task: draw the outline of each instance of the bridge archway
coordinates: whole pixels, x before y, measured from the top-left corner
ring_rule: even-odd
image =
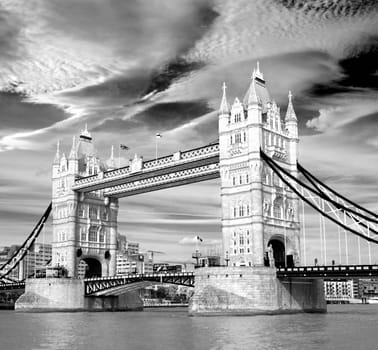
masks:
[[[281,239],[280,239],[276,237],[269,240],[268,245],[272,245],[274,261],[275,261],[275,266],[276,268],[281,267],[285,267],[285,254],[286,254],[285,250],[285,246]]]
[[[85,273],[84,278],[101,277],[102,277],[102,266],[100,261],[95,258],[91,257],[81,259],[86,263],[85,269]]]

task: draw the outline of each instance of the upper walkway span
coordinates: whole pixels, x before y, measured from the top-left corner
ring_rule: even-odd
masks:
[[[103,172],[90,176],[76,179],[72,189],[79,192],[90,192],[100,190],[104,190],[104,196],[111,197],[124,197],[133,195],[162,189],[217,178],[220,176],[219,171],[219,144],[217,143],[181,152],[177,152],[171,155],[144,162],[142,158],[134,157],[129,166]]]

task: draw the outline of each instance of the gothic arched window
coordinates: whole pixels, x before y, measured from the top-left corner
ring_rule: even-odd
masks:
[[[100,231],[99,236],[99,241],[102,243],[106,242],[105,241],[105,229],[102,228]]]
[[[273,214],[275,218],[283,219],[282,218],[283,206],[283,202],[281,197],[279,197],[275,199],[273,205]]]
[[[97,217],[97,208],[93,207],[90,207],[89,210],[89,215],[90,219],[95,219],[96,221]]]
[[[92,226],[89,228],[88,241],[93,242],[97,242],[97,228],[96,226]]]

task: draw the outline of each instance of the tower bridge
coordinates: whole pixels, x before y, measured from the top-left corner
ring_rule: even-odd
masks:
[[[22,247],[8,263],[0,268],[0,277],[5,278],[22,259],[39,234],[51,209],[53,220],[53,247],[52,266],[64,267],[69,278],[54,282],[62,287],[59,289],[49,283],[27,280],[25,297],[20,297],[19,308],[28,308],[28,296],[58,294],[64,289],[73,295],[69,308],[83,308],[84,302],[76,305],[72,300],[88,297],[116,296],[156,281],[194,285],[195,291],[190,312],[196,314],[239,312],[256,313],[267,312],[324,311],[325,306],[320,279],[344,276],[375,276],[378,270],[371,262],[371,253],[369,244],[369,264],[356,266],[306,266],[305,231],[301,226],[300,209],[306,204],[337,225],[339,229],[369,243],[378,243],[378,216],[331,189],[299,164],[297,159],[298,135],[298,123],[290,92],[284,119],[279,107],[270,95],[263,74],[258,66],[253,72],[247,92],[242,100],[237,99],[229,106],[224,83],[218,118],[219,142],[146,161],[136,154],[127,167],[116,168],[113,149],[106,163],[99,158],[91,135],[87,128],[81,132],[78,140],[74,137],[68,157],[58,147],[52,167],[52,203]],[[223,258],[227,266],[197,269],[194,274],[176,276],[160,275],[116,277],[116,240],[119,198],[207,180],[220,177],[221,211]],[[77,279],[79,261],[85,261],[89,267],[85,281]],[[58,307],[53,300],[46,308]],[[322,249],[326,240],[323,229]],[[324,261],[328,260],[324,248]]]

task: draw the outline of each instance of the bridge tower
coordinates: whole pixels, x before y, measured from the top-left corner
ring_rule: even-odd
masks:
[[[80,135],[77,143],[74,137],[69,157],[60,153],[59,143],[52,168],[53,235],[52,250],[52,266],[61,266],[67,269],[69,277],[78,277],[78,268],[81,260],[86,261],[86,276],[113,276],[116,272],[116,241],[118,206],[118,199],[105,197],[102,190],[88,193],[79,193],[71,190],[76,178],[95,175],[111,168],[115,168],[113,153],[107,164],[103,163],[98,156],[93,144],[91,135],[86,128]]]
[[[258,64],[252,76],[250,85],[242,102],[236,97],[231,107],[227,103],[225,83],[223,87],[223,94],[219,112],[220,173],[221,177],[222,226],[224,257],[230,266],[269,266],[268,251],[272,246],[276,266],[299,264],[300,254],[300,231],[297,196],[263,163],[260,154],[260,148],[296,176],[296,170],[298,135],[297,120],[289,92],[289,101],[286,116],[282,121],[279,107],[271,98]]]

